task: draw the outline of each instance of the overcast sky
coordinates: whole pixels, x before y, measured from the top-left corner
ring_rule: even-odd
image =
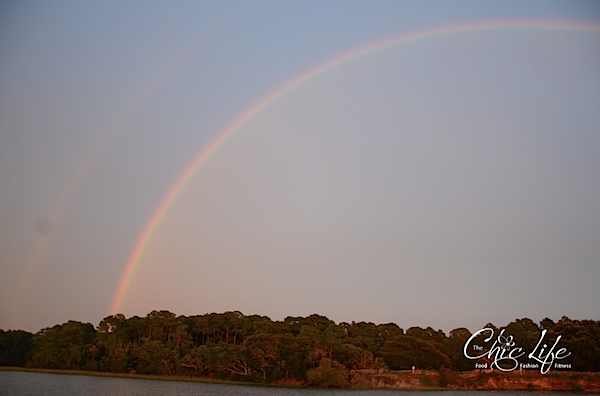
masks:
[[[220,145],[181,189],[150,238],[116,307],[128,317],[163,309],[182,315],[238,310],[279,320],[318,313],[338,322],[365,321],[450,330],[464,325],[473,332],[489,322],[501,326],[517,318],[600,319],[600,5],[594,1],[308,1],[34,1],[2,2],[0,14],[0,328],[35,331],[71,320],[98,323],[112,311],[126,266],[147,225],[168,192],[194,160],[231,124],[273,92],[283,93],[259,111]],[[306,73],[354,51],[396,37],[396,44],[349,59],[287,90],[281,88]],[[419,31],[425,39],[402,40]],[[455,33],[462,27],[477,25],[482,28]],[[494,23],[505,28],[484,29]]]

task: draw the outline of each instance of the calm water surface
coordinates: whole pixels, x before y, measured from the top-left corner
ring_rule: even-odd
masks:
[[[543,396],[556,394],[509,392],[476,392],[454,391],[429,392],[417,391],[363,390],[331,390],[266,387],[167,381],[143,380],[135,379],[39,373],[4,371],[0,371],[0,395],[4,396],[55,395],[96,395],[127,396],[184,396],[191,395],[226,396],[230,395],[251,396],[394,396],[468,396]],[[570,394],[560,393],[565,396]]]

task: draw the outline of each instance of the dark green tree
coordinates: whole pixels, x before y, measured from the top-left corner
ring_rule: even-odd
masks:
[[[33,334],[22,330],[12,330],[6,331],[0,330],[0,366],[24,366],[33,346]]]
[[[442,350],[449,358],[452,364],[451,368],[460,371],[465,371],[473,369],[473,361],[468,359],[464,356],[463,349],[465,344],[471,335],[471,332],[465,328],[458,328],[453,330],[449,333],[449,337],[445,341]]]
[[[406,335],[412,337],[423,340],[435,345],[441,349],[446,340],[446,336],[442,330],[437,330],[437,331],[430,327],[424,329],[419,327],[411,327],[406,331]]]
[[[57,325],[51,328],[44,329],[33,336],[33,353],[28,365],[31,367],[61,369],[96,369],[94,362],[96,355],[93,351],[96,344],[94,327],[90,324],[86,324],[74,321],[70,321],[62,325]]]
[[[179,364],[178,360],[175,354],[170,350],[166,346],[161,340],[154,339],[154,340],[145,339],[144,342],[133,348],[131,355],[135,371],[140,374],[163,375],[170,375],[174,373],[175,369]]]
[[[128,371],[131,367],[129,359],[129,353],[133,346],[133,342],[131,329],[127,319],[121,313],[104,318],[97,327],[97,345],[99,349],[100,359],[98,363],[99,370],[120,373]]]
[[[581,371],[600,371],[600,324],[598,321],[586,320],[572,320],[564,316],[549,333],[550,334],[549,341],[553,342],[558,336],[562,336],[557,347],[565,347],[571,354],[563,363],[572,362],[572,370]]]
[[[522,347],[524,351],[532,351],[539,339],[541,330],[530,318],[523,318],[521,319],[517,319],[506,326],[504,336],[514,336],[514,341],[518,346]]]
[[[349,369],[364,369],[373,368],[374,364],[374,357],[372,353],[366,350],[349,343],[340,343],[334,347],[333,354],[334,359]]]
[[[399,336],[392,340],[387,341],[382,349],[382,355],[386,364],[392,369],[401,370],[411,369],[413,366],[419,369],[438,369],[451,366],[451,361],[436,345],[424,340],[408,336]]]

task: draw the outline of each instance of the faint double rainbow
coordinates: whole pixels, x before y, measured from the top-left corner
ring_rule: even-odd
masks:
[[[224,32],[247,14],[248,10],[255,6],[251,3],[243,7],[237,7],[215,19],[191,42],[183,47],[148,80],[122,108],[99,137],[71,180],[59,198],[48,219],[52,227],[46,234],[41,236],[32,250],[30,258],[24,265],[25,269],[24,280],[17,292],[8,314],[9,320],[19,326],[28,312],[31,301],[32,293],[43,267],[51,253],[57,235],[65,218],[73,207],[86,182],[103,157],[106,151],[122,131],[124,126],[133,115],[146,104],[166,82],[176,74],[201,47],[212,42],[215,37]]]
[[[377,52],[401,45],[446,36],[452,36],[490,31],[541,31],[582,34],[600,34],[600,25],[575,21],[537,20],[525,20],[523,21],[489,21],[439,27],[396,36],[362,46],[333,58],[297,76],[280,86],[251,106],[217,135],[208,146],[203,149],[185,169],[168,191],[150,218],[138,239],[133,250],[130,255],[122,274],[108,314],[118,313],[128,287],[138,265],[153,235],[172,204],[198,170],[224,142],[256,116],[276,101],[300,86],[339,66]]]

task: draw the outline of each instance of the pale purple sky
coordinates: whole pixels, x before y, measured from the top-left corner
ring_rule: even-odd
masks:
[[[72,319],[97,324],[108,315],[127,261],[153,213],[175,181],[220,132],[260,100],[303,73],[353,50],[389,38],[451,26],[498,21],[531,21],[532,29],[475,30],[458,35],[443,34],[377,51],[330,69],[280,97],[227,139],[189,181],[165,215],[142,256],[119,308],[127,316],[144,315],[157,308],[188,315],[235,310],[269,316],[274,320],[317,313],[341,321],[395,322],[402,327],[430,326],[448,331],[463,325],[474,331],[490,321],[500,326],[521,317],[600,319],[600,33],[600,6],[595,1],[321,1],[137,2],[21,1],[0,5],[0,328],[35,331]],[[541,21],[557,29],[533,29]],[[567,23],[581,28],[559,29]]]

